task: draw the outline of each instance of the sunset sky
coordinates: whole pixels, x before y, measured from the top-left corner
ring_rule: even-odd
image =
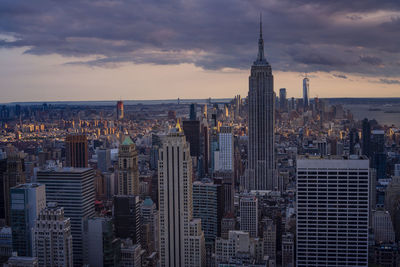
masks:
[[[263,15],[263,33],[267,60],[271,63],[275,80],[275,92],[283,87],[287,88],[288,97],[299,97],[301,93],[302,79],[307,71],[310,78],[310,93],[312,97],[400,97],[400,0],[381,1],[377,0],[338,0],[334,1],[316,0],[150,0],[143,1],[129,0],[104,1],[86,0],[45,0],[27,1],[1,0],[0,5],[0,82],[1,102],[24,101],[146,99],[232,97],[237,94],[247,97],[249,69],[257,54],[259,13]]]

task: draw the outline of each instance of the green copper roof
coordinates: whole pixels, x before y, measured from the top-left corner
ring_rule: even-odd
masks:
[[[126,136],[122,144],[123,145],[130,145],[134,144],[134,143],[129,136]]]
[[[146,197],[146,198],[143,203],[144,206],[152,206],[154,202],[152,200],[150,197]]]

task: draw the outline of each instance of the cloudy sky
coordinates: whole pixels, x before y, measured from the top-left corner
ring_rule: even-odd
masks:
[[[302,78],[306,72],[311,76],[310,89],[312,96],[329,97],[400,97],[400,0],[337,0],[333,1],[319,0],[123,0],[45,0],[26,1],[0,0],[0,82],[1,102],[18,101],[72,100],[157,99],[223,97],[231,97],[237,94],[247,95],[249,69],[257,54],[258,22],[260,12],[263,17],[263,31],[267,60],[271,63],[275,78],[275,91],[284,86],[288,91],[288,96],[300,97]]]

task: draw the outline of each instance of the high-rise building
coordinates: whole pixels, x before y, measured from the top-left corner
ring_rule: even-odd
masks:
[[[283,112],[287,111],[288,107],[287,99],[287,95],[286,88],[281,88],[279,91],[279,108],[281,112]]]
[[[142,228],[141,215],[141,209],[140,211],[141,204],[139,196],[129,195],[118,195],[114,196],[113,211],[115,230],[116,236],[120,238],[131,238],[134,244],[141,242],[141,232]]]
[[[0,208],[0,225],[5,225],[6,211],[6,203],[9,203],[6,201],[6,197],[5,187],[6,183],[5,182],[5,177],[4,175],[7,169],[7,159],[5,158],[1,158],[0,161]],[[0,150],[0,157],[2,153]],[[9,188],[8,190],[7,191],[9,192]]]
[[[273,220],[268,218],[264,218],[263,221],[263,232],[264,252],[264,256],[268,256],[271,259],[276,260],[276,253],[277,229],[276,225]]]
[[[107,172],[111,166],[111,150],[109,149],[101,148],[96,151],[97,157],[97,168],[102,172]]]
[[[141,209],[143,232],[148,229],[148,239],[144,247],[148,252],[158,251],[159,247],[158,241],[159,227],[159,214],[155,204],[149,196],[141,203]]]
[[[2,184],[3,190],[2,195],[4,203],[4,219],[6,225],[10,225],[10,190],[11,188],[20,184],[24,184],[26,181],[25,172],[24,159],[24,155],[21,153],[14,153],[9,155],[8,156],[6,162],[6,169],[3,175],[2,180],[3,186]]]
[[[258,43],[258,55],[251,68],[251,74],[249,78],[249,91],[248,95],[249,117],[249,127],[248,131],[249,137],[248,162],[248,167],[246,189],[255,190],[272,190],[274,186],[274,177],[275,173],[274,160],[274,135],[275,97],[271,65],[266,60],[264,54],[264,44],[262,34],[261,20],[260,22],[260,35]]]
[[[215,184],[210,180],[205,178],[201,181],[197,181],[193,183],[193,218],[201,218],[201,223],[202,229],[204,233],[206,249],[207,261],[208,265],[212,264],[207,260],[210,260],[212,255],[214,252],[215,240],[221,233],[221,221],[223,214],[224,210],[223,203],[223,190],[222,185]]]
[[[388,211],[382,210],[375,210],[371,212],[373,213],[372,217],[372,227],[374,231],[375,241],[378,244],[382,244],[380,243],[387,244],[394,243],[395,241],[395,233],[394,231],[391,217]]]
[[[297,161],[297,247],[297,267],[328,266],[368,266],[368,242],[369,200],[368,196],[369,188],[369,161],[364,157],[355,157],[345,159],[341,157],[321,158],[314,158],[300,157]]]
[[[65,142],[66,144],[66,167],[85,168],[89,167],[88,166],[88,142],[87,138],[85,134],[76,134],[72,135],[67,135]]]
[[[258,236],[258,200],[255,196],[246,194],[244,194],[240,196],[240,230],[243,231],[247,232],[251,235],[249,236],[254,238]]]
[[[88,261],[90,266],[102,267],[111,266],[119,266],[121,253],[121,243],[120,239],[116,238],[113,231],[113,224],[111,218],[97,217],[87,219],[85,238],[87,238],[88,257]]]
[[[232,131],[232,127],[228,126],[222,126],[218,135],[219,139],[219,153],[218,168],[215,170],[232,171],[233,173],[234,167],[234,140]]]
[[[84,250],[84,240],[83,236],[84,232],[84,222],[95,215],[94,202],[95,204],[94,177],[94,171],[90,168],[51,168],[37,171],[37,182],[41,183],[46,185],[46,194],[47,202],[57,202],[59,207],[63,207],[65,216],[70,218],[71,222],[71,233],[73,237],[73,256],[74,266],[84,264],[86,260],[84,256],[86,252]]]
[[[11,227],[4,227],[0,228],[0,260],[1,262],[5,260],[2,259],[6,259],[12,256],[13,249],[12,248],[12,231]]]
[[[142,266],[142,260],[141,262],[142,254],[142,249],[140,244],[134,244],[131,239],[127,239],[121,240],[121,259],[120,266],[123,267],[131,267]]]
[[[124,117],[124,106],[123,101],[118,101],[117,104],[117,120],[122,120]]]
[[[33,256],[32,249],[33,245],[32,236],[32,229],[35,225],[35,221],[40,212],[46,205],[46,201],[45,186],[38,184],[20,184],[10,189],[10,201],[11,207],[10,211],[12,234],[13,251],[18,253],[19,256]]]
[[[294,254],[294,239],[293,234],[289,233],[287,233],[282,236],[282,267],[295,267]]]
[[[199,157],[200,155],[200,121],[196,120],[186,120],[188,121],[183,121],[183,125],[182,125],[184,133],[186,137],[187,142],[191,143],[190,144],[190,155],[193,157]]]
[[[127,136],[119,147],[118,154],[118,191],[120,195],[139,195],[139,180],[138,161],[138,157],[135,145],[131,138]]]
[[[303,103],[304,109],[307,109],[309,106],[310,105],[309,100],[309,78],[307,77],[306,76],[303,80]]]
[[[57,203],[49,203],[46,208],[41,211],[37,219],[33,232],[33,256],[37,258],[39,266],[59,266],[72,267],[73,265],[72,237],[71,230],[70,218],[64,217],[64,209],[57,206]]]
[[[189,145],[180,129],[176,128],[171,130],[169,134],[164,138],[162,147],[159,151],[159,162],[158,166],[159,186],[160,237],[160,265],[172,267],[195,266],[203,266],[205,261],[204,235],[197,225],[202,223],[198,220],[192,220],[193,216],[192,177],[193,173]],[[202,259],[194,264],[191,259]]]
[[[371,150],[370,146],[371,140],[371,127],[370,123],[366,117],[362,122],[362,154],[368,157],[372,156],[371,155]]]
[[[190,109],[189,120],[193,121],[197,119],[197,107],[196,103],[193,103],[190,105]]]

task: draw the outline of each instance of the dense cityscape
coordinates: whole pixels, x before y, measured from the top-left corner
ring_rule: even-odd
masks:
[[[261,22],[257,55],[250,69],[248,97],[237,95],[230,99],[180,100],[129,104],[125,101],[98,103],[8,103],[0,107],[0,191],[0,263],[6,266],[95,266],[147,267],[164,266],[250,266],[255,267],[370,266],[393,267],[400,266],[400,125],[387,125],[373,119],[357,119],[344,104],[324,98],[311,98],[312,78],[306,76],[299,81],[302,98],[289,97],[285,88],[274,88],[273,71],[264,54],[264,44]]]

